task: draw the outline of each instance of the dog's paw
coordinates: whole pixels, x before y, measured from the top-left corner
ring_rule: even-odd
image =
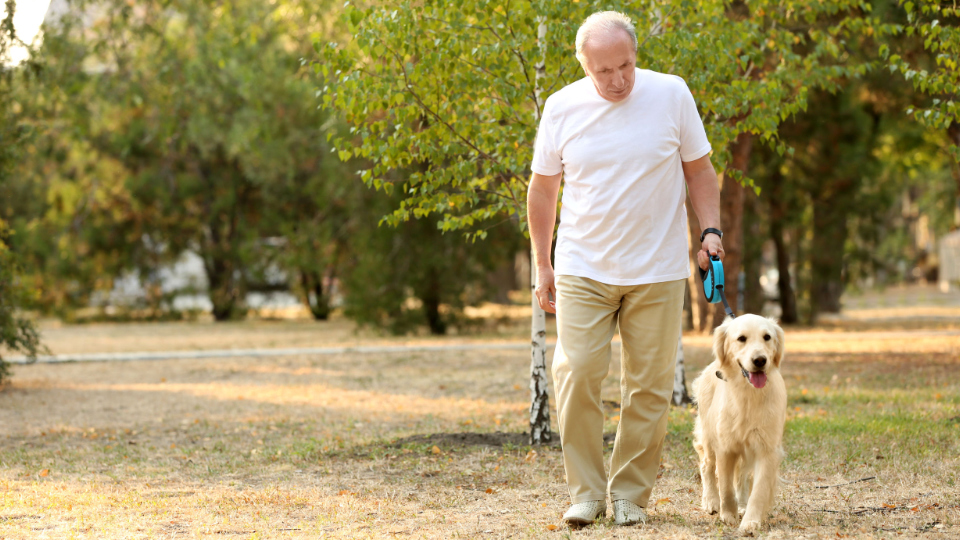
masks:
[[[761,525],[760,521],[748,521],[744,520],[739,526],[739,530],[741,533],[748,534],[752,535],[760,531]]]
[[[737,514],[733,512],[727,511],[725,510],[720,513],[720,518],[725,524],[730,525],[736,525],[739,519]]]
[[[702,507],[704,511],[711,515],[717,514],[720,509],[720,502],[718,498],[712,498],[704,497],[702,500]]]

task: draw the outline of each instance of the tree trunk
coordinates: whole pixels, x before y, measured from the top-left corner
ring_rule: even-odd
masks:
[[[536,282],[536,263],[532,245],[530,258],[532,315],[531,328],[531,378],[530,382],[531,400],[529,422],[530,420],[530,443],[537,445],[550,442],[552,438],[550,419],[548,387],[548,378],[546,368],[545,312],[540,308],[535,294]],[[535,66],[535,96],[536,100],[535,119],[538,124],[544,101],[542,94],[542,82],[545,76],[545,61],[546,45],[545,41],[547,28],[545,16],[537,16],[538,27],[537,36],[540,57]]]
[[[691,305],[692,327],[695,332],[705,332],[714,327],[712,323],[713,311],[705,298],[698,270],[697,253],[702,248],[699,238],[701,231],[690,200],[688,195],[686,202],[689,234],[689,255],[691,267],[691,275],[688,281],[691,297]]]
[[[784,222],[786,214],[786,206],[783,200],[782,179],[778,169],[771,178],[772,182],[766,198],[769,202],[770,236],[775,245],[778,274],[778,289],[781,312],[780,322],[787,324],[793,324],[798,322],[798,316],[796,298],[791,282],[790,261],[789,251],[784,239]]]
[[[209,257],[210,262],[206,265],[209,285],[208,295],[212,304],[212,313],[216,321],[224,321],[242,319],[243,315],[241,287],[237,279],[235,265],[226,257],[215,254]]]
[[[810,285],[811,321],[815,321],[816,316],[821,313],[840,313],[840,298],[843,292],[843,262],[844,248],[848,233],[847,219],[854,181],[844,180],[834,184],[835,189],[823,195],[829,195],[813,201],[813,234],[810,253],[811,275]]]
[[[309,271],[301,269],[301,281],[304,292],[304,301],[315,320],[328,320],[330,312],[330,300],[323,287],[323,277],[314,271]],[[313,301],[311,301],[310,295],[311,291],[313,294]]]
[[[954,224],[960,226],[960,156],[954,162],[952,169],[957,191],[954,203]],[[960,122],[953,121],[948,128],[948,135],[951,142],[954,146],[958,147],[958,152],[960,152]]]
[[[242,282],[242,276],[238,276],[238,266],[234,253],[232,226],[225,236],[219,228],[219,221],[215,217],[206,229],[205,241],[202,245],[204,265],[208,280],[208,295],[212,305],[212,313],[216,321],[224,321],[242,319],[244,315],[243,302],[244,298]]]
[[[531,376],[530,387],[531,395],[530,418],[530,444],[541,444],[550,442],[552,438],[550,423],[550,418],[548,388],[548,377],[546,369],[546,345],[545,312],[540,308],[535,294],[536,284],[536,267],[532,263],[531,268],[532,318],[531,333]],[[530,260],[535,260],[532,251]]]
[[[743,301],[743,312],[748,313],[761,314],[765,303],[764,292],[760,284],[760,279],[764,242],[767,236],[761,233],[760,216],[758,210],[759,199],[751,189],[746,189],[744,195],[744,216],[743,229],[744,233],[743,256],[744,288],[742,293]]]
[[[682,330],[693,330],[693,306],[692,308],[693,298],[691,288],[692,281],[688,279],[685,283],[684,296],[684,305],[683,316],[684,318],[681,327]]]
[[[682,331],[678,339],[674,385],[672,401],[675,406],[679,406],[692,403],[692,400],[687,390],[685,379],[684,358],[682,339]]]
[[[440,312],[441,298],[441,290],[440,277],[435,269],[431,269],[428,275],[427,287],[425,293],[421,299],[430,332],[434,335],[445,335],[447,330],[447,325]]]
[[[723,263],[725,276],[724,293],[733,310],[738,313],[739,276],[742,262],[743,246],[743,229],[742,225],[744,198],[744,187],[727,173],[731,170],[737,170],[746,175],[752,148],[753,135],[749,133],[741,133],[731,145],[732,162],[723,175],[721,191],[721,228],[724,232],[723,247],[725,254]],[[712,324],[714,328],[720,325],[726,316],[722,302],[715,304]]]

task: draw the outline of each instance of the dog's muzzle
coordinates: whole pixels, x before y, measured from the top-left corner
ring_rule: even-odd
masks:
[[[767,363],[767,358],[764,356],[760,356],[753,359],[752,362],[757,371],[752,371],[748,372],[743,366],[740,366],[744,376],[752,386],[758,389],[762,389],[765,385],[767,381],[767,375],[763,369]]]

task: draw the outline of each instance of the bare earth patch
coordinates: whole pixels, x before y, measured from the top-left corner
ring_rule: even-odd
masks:
[[[559,446],[529,447],[526,436],[528,355],[519,350],[462,351],[17,366],[0,396],[0,488],[0,538],[692,538],[737,536],[699,509],[700,487],[691,437],[695,409],[672,409],[666,447],[647,525],[619,529],[609,520],[574,531],[559,520],[568,503]],[[952,324],[930,330],[906,328],[864,332],[836,330],[788,331],[784,371],[790,396],[783,481],[777,503],[761,536],[771,538],[960,538],[960,334]],[[56,353],[204,348],[320,346],[333,343],[376,344],[384,341],[355,333],[342,323],[269,322],[226,325],[172,323],[158,326],[95,325],[47,330]],[[614,356],[604,390],[607,434],[616,430],[620,364]],[[691,379],[709,360],[709,337],[684,338]],[[523,327],[502,335],[474,339],[523,338]]]

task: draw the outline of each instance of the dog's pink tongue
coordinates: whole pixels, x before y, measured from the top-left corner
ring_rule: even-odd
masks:
[[[750,373],[749,380],[754,387],[759,389],[764,387],[767,381],[767,377],[765,373],[761,372],[757,372],[753,373]]]

